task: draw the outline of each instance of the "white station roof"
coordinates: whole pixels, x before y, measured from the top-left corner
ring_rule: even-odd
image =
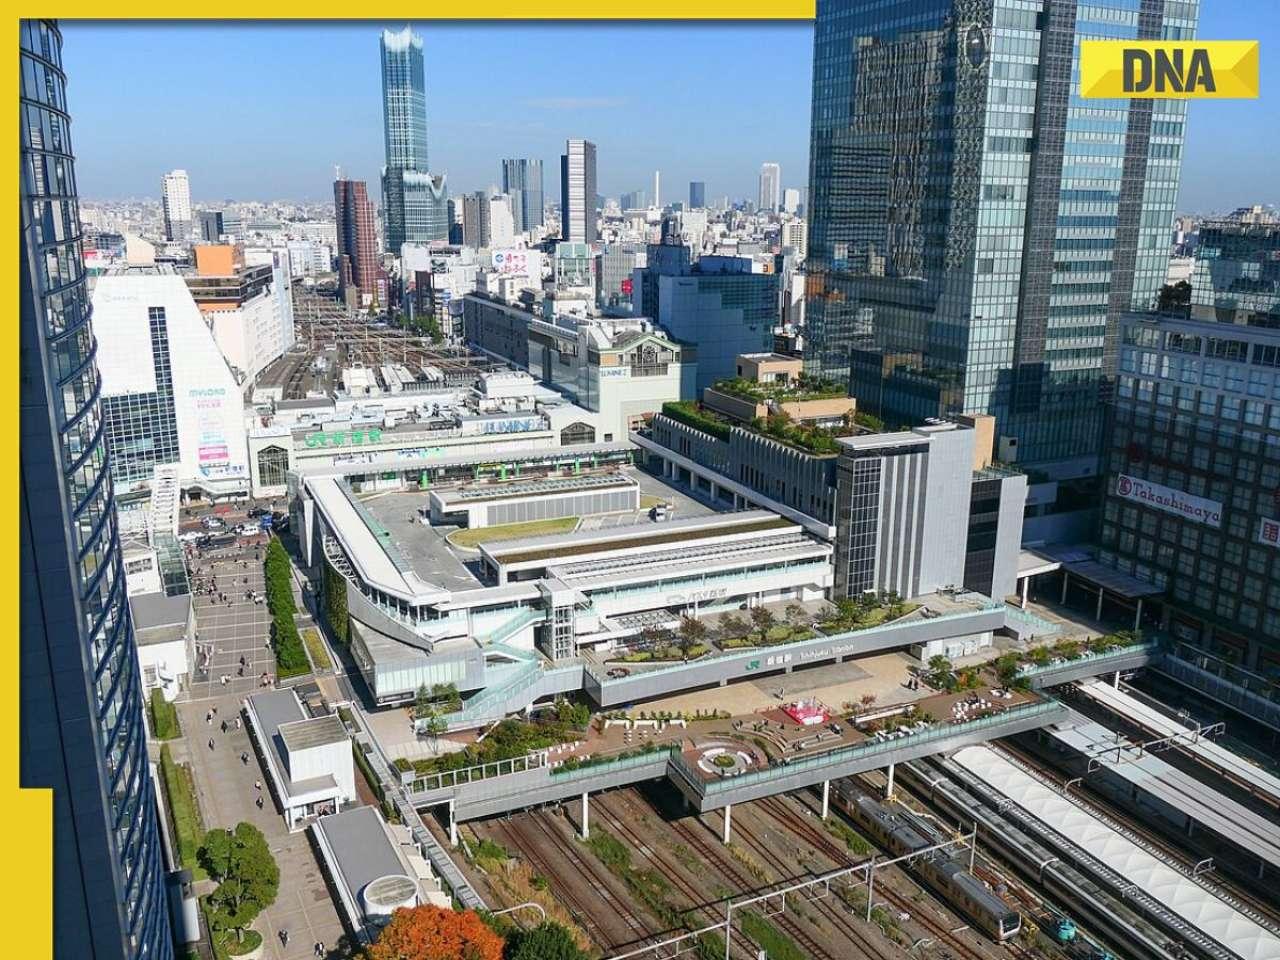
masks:
[[[1280,800],[1280,779],[1230,750],[1203,736],[1193,738],[1191,729],[1120,689],[1095,679],[1090,679],[1079,684],[1080,692],[1159,737],[1165,737],[1184,734],[1179,741],[1179,747],[1203,759],[1210,767],[1223,771],[1253,787],[1256,793]]]
[[[1092,757],[1138,789],[1178,809],[1205,828],[1264,860],[1273,868],[1280,868],[1280,828],[1271,820],[1265,818],[1151,753],[1142,753],[1135,744],[1105,727],[1076,715],[1080,722],[1075,725],[1049,729],[1045,732],[1080,754]]]
[[[1242,960],[1274,960],[1280,956],[1280,938],[1213,895],[1209,891],[1024,772],[986,745],[961,748],[952,759],[1029,813],[1114,870]]]

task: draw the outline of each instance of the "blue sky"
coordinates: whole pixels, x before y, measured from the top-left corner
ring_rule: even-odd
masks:
[[[808,23],[736,24],[522,24],[418,22],[414,28],[424,36],[428,91],[428,130],[431,168],[446,171],[454,194],[497,183],[502,156],[542,158],[546,191],[558,191],[558,159],[566,136],[584,136],[598,143],[600,191],[610,196],[639,187],[651,191],[654,169],[661,169],[664,199],[685,199],[690,179],[706,180],[709,198],[754,196],[760,162],[780,162],[785,186],[806,185],[813,26]],[[64,58],[81,196],[93,198],[157,195],[161,173],[177,166],[189,170],[195,199],[321,199],[330,196],[334,165],[375,187],[383,157],[377,23],[291,24],[64,22]],[[1280,154],[1280,87],[1271,56],[1280,56],[1278,0],[1202,0],[1202,37],[1262,39],[1263,96],[1260,100],[1193,103],[1184,166],[1181,210],[1225,208],[1248,202],[1280,202],[1274,159]]]

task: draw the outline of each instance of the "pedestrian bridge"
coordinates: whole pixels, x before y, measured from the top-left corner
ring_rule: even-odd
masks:
[[[401,774],[410,803],[417,807],[449,804],[453,823],[482,818],[665,777],[683,795],[692,809],[702,812],[799,789],[869,770],[1020,733],[1064,720],[1069,710],[1054,699],[1013,707],[1001,713],[962,723],[939,724],[915,734],[894,739],[870,740],[818,754],[777,762],[762,769],[709,780],[675,747],[656,747],[632,755],[598,759],[576,767],[552,767],[544,754],[424,778]]]
[[[1112,673],[1134,670],[1159,661],[1162,656],[1159,643],[1148,642],[1113,649],[1105,652],[1085,654],[1075,659],[1063,659],[1040,666],[1032,666],[1021,669],[1020,676],[1029,681],[1033,689],[1040,690],[1050,687]]]

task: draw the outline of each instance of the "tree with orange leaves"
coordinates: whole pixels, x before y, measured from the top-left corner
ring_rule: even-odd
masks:
[[[505,942],[488,927],[473,910],[455,911],[431,905],[397,909],[377,940],[366,949],[369,960],[501,960]]]

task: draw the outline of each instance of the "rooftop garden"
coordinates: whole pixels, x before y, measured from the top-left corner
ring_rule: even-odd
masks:
[[[802,374],[797,379],[789,383],[780,381],[760,382],[738,377],[717,381],[712,388],[719,393],[762,404],[771,400],[782,402],[798,402],[848,397],[847,390],[834,381]]]
[[[754,418],[749,425],[737,424],[705,406],[692,401],[665,402],[662,413],[680,423],[727,442],[733,427],[738,426],[779,441],[815,455],[833,455],[839,452],[838,438],[884,430],[884,424],[880,419],[868,414],[858,413],[846,418],[842,426],[832,428],[795,423],[785,412]]]

